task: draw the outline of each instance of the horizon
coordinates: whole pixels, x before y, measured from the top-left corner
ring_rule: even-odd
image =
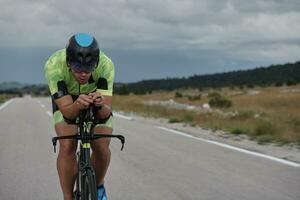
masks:
[[[242,69],[227,71],[213,73],[201,74],[194,74],[189,76],[179,77],[169,77],[153,79],[146,79],[140,80],[133,82],[118,82],[114,81],[114,83],[119,84],[128,84],[140,82],[147,81],[171,79],[183,78],[187,79],[192,77],[195,76],[205,76],[221,74],[236,72],[241,71],[249,71],[261,68],[268,68],[274,66],[291,64],[295,64],[298,62],[300,62],[300,59],[299,61],[282,63],[278,63],[276,64],[274,63],[267,66],[258,66],[246,69]],[[14,81],[2,81],[0,84],[13,84],[32,85],[42,85],[47,84],[46,82],[34,83],[30,83]]]

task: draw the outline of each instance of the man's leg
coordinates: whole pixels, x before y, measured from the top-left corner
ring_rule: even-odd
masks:
[[[109,147],[110,139],[108,138],[104,138],[102,139],[98,139],[93,141],[92,144],[92,149],[93,151],[91,159],[92,164],[96,174],[96,183],[98,187],[104,183],[104,178],[108,168],[110,162],[111,154]],[[107,127],[103,126],[96,126],[93,131],[97,134],[112,134],[112,128]]]
[[[57,168],[61,186],[63,192],[64,198],[64,200],[72,200],[74,183],[75,183],[76,176],[78,169],[76,158],[77,141],[71,140],[59,140],[59,153],[57,159]],[[65,122],[60,122],[55,125],[55,129],[58,136],[60,136],[73,135],[77,133],[77,125],[72,125]]]

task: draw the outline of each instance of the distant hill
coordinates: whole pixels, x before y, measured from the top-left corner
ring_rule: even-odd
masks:
[[[119,84],[115,86],[115,93],[120,94],[125,94],[131,92],[138,94],[143,94],[154,91],[159,90],[173,90],[181,88],[196,88],[200,89],[210,87],[210,88],[238,86],[246,86],[250,87],[255,86],[262,86],[275,85],[279,86],[285,84],[289,85],[300,83],[300,61],[295,63],[289,63],[281,65],[272,65],[268,67],[260,67],[255,69],[247,70],[242,70],[223,73],[219,73],[206,75],[196,75],[186,78],[171,78],[167,79],[147,80],[134,83],[124,84]]]
[[[19,94],[17,95],[24,94],[29,94],[39,96],[39,95],[46,96],[44,95],[49,95],[48,86],[45,84],[31,84],[33,85],[28,84],[24,84],[16,82],[2,82],[4,83],[0,83],[0,94],[6,93],[7,94]]]
[[[9,90],[20,89],[24,87],[25,86],[27,85],[16,82],[2,82],[4,83],[0,83],[0,91]]]

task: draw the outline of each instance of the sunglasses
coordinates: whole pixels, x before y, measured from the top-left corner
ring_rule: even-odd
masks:
[[[69,67],[77,73],[86,72],[90,73],[91,72],[95,69],[96,65],[96,64],[87,65],[83,65],[77,62],[70,62],[69,65]]]

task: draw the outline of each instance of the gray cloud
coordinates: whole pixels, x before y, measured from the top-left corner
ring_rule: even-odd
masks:
[[[0,0],[0,40],[1,48],[49,48],[56,49],[64,47],[69,37],[76,32],[90,32],[100,41],[101,46],[107,49],[141,51],[172,51],[177,50],[183,52],[211,52],[225,59],[232,60],[242,60],[254,62],[277,62],[294,61],[299,59],[300,45],[300,0],[254,0],[250,1],[242,0],[167,0],[163,1],[157,0],[148,1],[144,0],[113,0],[109,1],[97,0],[80,1],[76,0],[66,0],[62,1],[56,0],[43,1],[35,0]]]

